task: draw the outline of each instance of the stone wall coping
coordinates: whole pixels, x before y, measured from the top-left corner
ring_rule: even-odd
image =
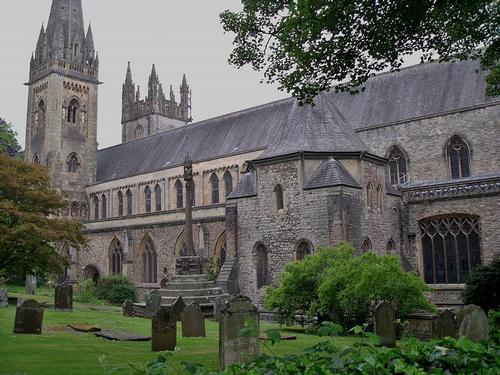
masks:
[[[428,286],[435,290],[439,290],[437,291],[444,290],[464,290],[465,288],[465,284],[428,284]]]

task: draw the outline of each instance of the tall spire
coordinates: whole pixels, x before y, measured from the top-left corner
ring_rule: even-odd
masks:
[[[130,60],[128,63],[125,81],[122,88],[122,110],[125,110],[127,106],[134,102],[135,98],[135,86],[132,79],[131,65]]]
[[[160,88],[159,78],[156,72],[155,64],[153,64],[151,74],[149,78],[148,89],[148,99],[151,101],[158,99],[160,97],[161,93],[160,94],[161,86]]]
[[[125,84],[133,84],[131,68],[131,64],[129,60],[128,62],[127,72],[126,75]]]
[[[89,22],[89,24],[85,40],[85,47],[88,48],[94,49],[93,33],[92,32],[91,24]]]

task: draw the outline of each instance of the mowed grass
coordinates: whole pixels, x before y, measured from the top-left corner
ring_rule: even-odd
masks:
[[[42,335],[13,335],[15,312],[15,305],[0,310],[0,374],[16,375],[21,374],[31,375],[40,374],[54,375],[91,374],[135,374],[129,364],[140,368],[157,357],[157,353],[151,352],[151,342],[122,342],[110,341],[96,337],[89,333],[76,333],[65,329],[68,324],[83,323],[92,324],[104,329],[127,331],[145,335],[151,335],[151,319],[122,317],[121,308],[110,306],[93,306],[75,303],[74,312],[57,312],[49,308],[45,309]],[[214,371],[218,368],[218,323],[207,320],[206,324],[207,338],[182,338],[180,323],[177,329],[177,342],[178,348],[172,359],[173,366],[180,372],[183,368],[181,362],[185,361],[203,364]],[[298,352],[323,340],[313,335],[304,334],[300,328],[281,328],[277,325],[261,322],[261,332],[271,328],[279,328],[284,336],[297,336],[297,340],[280,342],[271,348],[276,355]],[[33,298],[41,302],[53,303],[52,291],[46,288]],[[335,340],[340,345],[352,345],[356,339],[340,337]],[[9,288],[9,295],[14,295],[29,299],[16,288]],[[269,353],[268,349],[261,345],[261,351]]]

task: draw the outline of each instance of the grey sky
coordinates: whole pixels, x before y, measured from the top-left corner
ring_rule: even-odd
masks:
[[[197,121],[288,96],[271,86],[259,83],[261,75],[248,69],[237,70],[227,63],[232,41],[231,35],[224,35],[217,15],[226,8],[236,9],[240,3],[235,0],[83,0],[85,23],[91,21],[95,43],[100,57],[100,80],[104,82],[99,92],[98,140],[101,148],[121,142],[121,86],[125,77],[127,61],[131,61],[134,81],[141,86],[141,94],[145,94],[152,63],[156,64],[160,79],[166,89],[172,84],[177,95],[183,72],[187,74],[188,81],[193,92],[193,117]],[[18,0],[14,1],[0,0],[0,49],[1,53],[0,86],[0,116],[13,123],[21,141],[24,146],[27,98],[27,88],[21,85],[28,80],[30,56],[35,47],[42,22],[47,23],[52,0]]]

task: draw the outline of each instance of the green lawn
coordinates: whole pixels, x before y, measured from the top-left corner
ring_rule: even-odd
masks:
[[[36,374],[59,375],[83,374],[87,375],[111,373],[112,369],[118,369],[113,374],[134,374],[128,364],[131,363],[139,367],[156,358],[157,354],[151,352],[151,342],[117,342],[101,339],[89,334],[83,334],[63,331],[68,323],[87,323],[96,325],[103,329],[120,330],[150,335],[152,321],[141,318],[127,318],[122,316],[121,308],[108,306],[93,306],[75,303],[74,312],[56,312],[52,309],[45,309],[43,329],[42,335],[13,335],[15,307],[11,306],[0,310],[0,374],[21,374],[32,375]],[[182,338],[180,324],[177,331],[178,337],[178,349],[173,358],[175,366],[181,369],[180,362],[185,361],[201,363],[214,370],[218,368],[218,324],[207,320],[207,338]],[[300,329],[283,329],[282,335],[294,335],[298,337],[296,341],[283,341],[272,347],[275,354],[280,355],[299,351],[322,340],[316,336],[304,334]],[[35,299],[42,302],[53,302],[52,291],[48,289],[41,289]],[[336,342],[340,345],[351,345],[355,339],[351,338],[338,338]],[[22,294],[23,289],[9,287],[9,294],[28,298]],[[278,327],[267,323],[261,323],[261,330]],[[99,362],[99,357],[104,358],[104,369]],[[267,352],[266,348],[262,346],[262,352]]]

